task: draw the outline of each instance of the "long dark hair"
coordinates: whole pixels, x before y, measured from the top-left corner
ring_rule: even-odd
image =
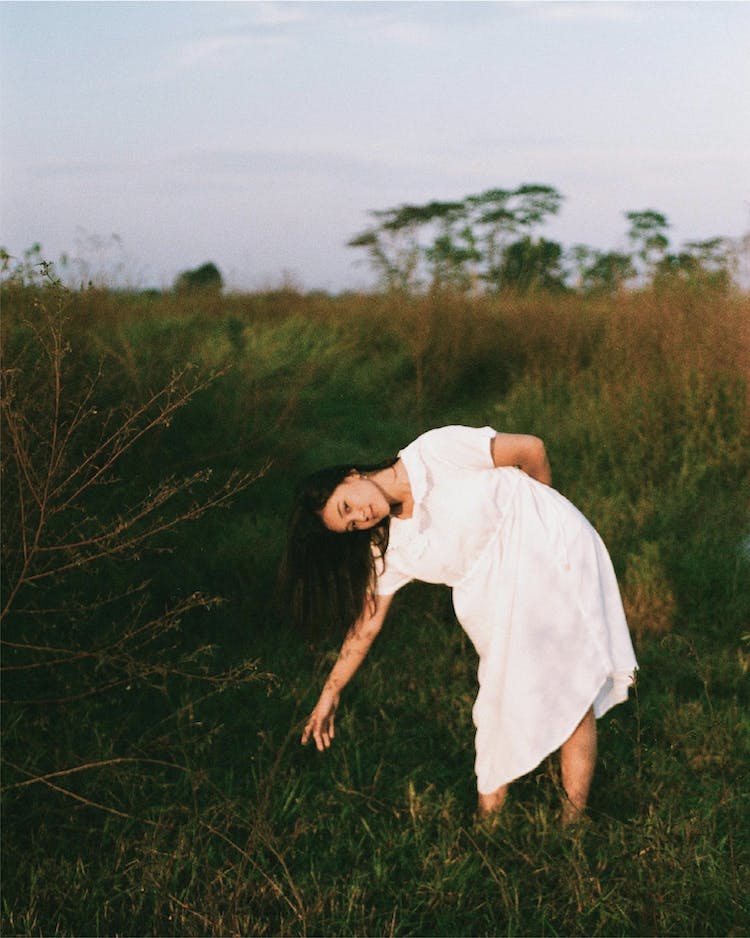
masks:
[[[385,518],[372,528],[341,533],[334,532],[325,527],[320,514],[334,490],[352,472],[371,473],[394,465],[398,457],[374,465],[348,464],[324,468],[304,478],[298,485],[288,527],[286,551],[281,566],[281,582],[287,608],[294,624],[305,633],[320,634],[332,630],[345,635],[362,613],[369,598],[374,595],[377,573],[382,565],[389,538],[389,517]]]

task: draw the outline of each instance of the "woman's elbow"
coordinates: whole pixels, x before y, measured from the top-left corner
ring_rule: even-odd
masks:
[[[528,468],[526,471],[535,478],[547,484],[551,484],[551,470],[546,448],[544,441],[540,438],[535,436],[530,438],[529,451]]]
[[[547,458],[545,442],[539,437],[530,435],[527,443],[530,461],[536,462],[545,461]]]

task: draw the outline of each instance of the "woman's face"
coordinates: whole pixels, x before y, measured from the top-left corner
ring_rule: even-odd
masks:
[[[351,531],[368,529],[374,526],[390,514],[391,507],[381,489],[371,481],[353,472],[348,476],[335,489],[321,511],[321,517],[325,526],[330,530],[341,533]]]

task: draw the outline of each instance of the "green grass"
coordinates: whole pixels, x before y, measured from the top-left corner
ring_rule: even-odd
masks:
[[[130,297],[99,291],[71,295],[8,289],[4,298],[4,367],[14,371],[16,400],[25,410],[33,463],[42,466],[49,451],[50,388],[31,328],[61,302],[67,313],[63,408],[69,415],[101,360],[96,412],[73,439],[70,459],[82,459],[106,427],[188,362],[216,379],[122,457],[106,485],[94,487],[74,509],[78,530],[135,505],[163,480],[211,468],[212,480],[176,492],[166,514],[201,498],[233,469],[265,471],[231,503],[131,550],[21,589],[3,621],[3,933],[25,935],[745,935],[750,931],[750,846],[747,767],[750,762],[750,557],[748,553],[750,315],[747,298],[662,292],[603,299],[300,296],[291,291],[247,297]],[[388,456],[425,428],[451,421],[538,433],[546,439],[557,486],[584,510],[604,535],[623,585],[641,669],[636,693],[600,721],[600,758],[586,827],[565,833],[559,827],[559,780],[554,756],[512,787],[507,811],[495,828],[476,824],[471,707],[476,690],[474,652],[454,619],[447,590],[413,584],[399,595],[381,637],[342,700],[336,743],[324,757],[297,740],[337,648],[335,636],[315,648],[288,630],[275,598],[275,573],[294,479],[324,462]],[[21,555],[12,448],[4,425],[4,595],[8,597]],[[186,602],[197,591],[224,601],[207,605]],[[69,515],[49,521],[50,544]],[[167,611],[182,599],[186,609],[172,619]]]

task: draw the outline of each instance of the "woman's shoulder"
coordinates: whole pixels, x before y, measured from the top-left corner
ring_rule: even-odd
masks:
[[[491,453],[491,441],[496,434],[495,430],[488,426],[477,428],[461,425],[448,425],[429,430],[419,436],[403,452],[416,453],[427,462],[436,461],[463,468],[491,468],[493,465]]]

